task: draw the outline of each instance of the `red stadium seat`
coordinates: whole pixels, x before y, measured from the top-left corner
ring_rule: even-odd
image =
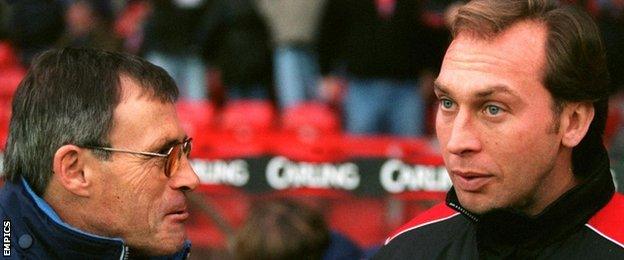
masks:
[[[8,42],[0,42],[0,70],[3,70],[15,67],[19,67],[20,65],[17,57],[14,50]]]
[[[11,104],[8,102],[0,102],[0,151],[4,151],[5,146],[8,135],[11,113]]]
[[[215,108],[209,101],[195,101],[181,100],[176,105],[176,109],[182,126],[189,136],[196,139],[201,138],[203,132],[212,131],[215,114]]]
[[[396,138],[388,136],[368,136],[346,135],[344,138],[344,147],[350,157],[361,158],[373,157],[376,158],[384,157],[401,158],[403,155],[401,144]]]
[[[231,102],[226,105],[222,114],[221,123],[221,128],[226,131],[236,132],[242,135],[252,135],[266,132],[274,130],[276,116],[276,112],[272,104],[268,101],[254,100],[240,100]]]
[[[23,68],[19,67],[11,67],[0,70],[0,103],[5,103],[10,102],[13,95],[19,84],[24,77],[26,72]]]
[[[270,102],[254,100],[242,100],[229,103],[222,112],[218,127],[218,131],[202,133],[202,141],[198,143],[199,147],[198,152],[208,159],[220,159],[237,158],[262,155],[268,151],[268,142],[274,134],[276,114],[274,107]]]
[[[286,110],[283,115],[281,121],[282,125],[281,126],[283,131],[295,133],[303,138],[307,138],[321,135],[336,134],[341,133],[341,130],[339,116],[331,108],[324,104],[316,102],[308,102],[297,105]]]

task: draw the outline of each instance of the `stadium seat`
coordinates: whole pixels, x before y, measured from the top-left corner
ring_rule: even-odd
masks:
[[[268,101],[250,100],[240,100],[227,104],[220,116],[216,131],[206,132],[202,133],[201,147],[199,152],[204,155],[207,159],[220,159],[239,158],[253,156],[264,155],[268,150],[268,144],[275,130],[275,125],[276,113],[272,104]]]
[[[242,135],[252,135],[266,132],[274,130],[276,116],[276,112],[272,104],[268,101],[254,100],[237,100],[226,104],[221,116],[221,128],[226,131],[236,132]]]
[[[9,126],[11,114],[11,104],[9,103],[0,103],[0,151],[4,151],[5,145],[8,135]]]
[[[339,115],[326,105],[318,102],[306,102],[287,109],[283,114],[281,120],[281,127],[283,131],[295,133],[303,139],[309,139],[318,136],[332,135],[341,133],[341,129]]]
[[[212,130],[215,114],[215,108],[209,101],[197,101],[181,100],[176,103],[176,109],[182,126],[189,136],[194,138],[196,140],[202,136],[201,133]]]
[[[7,42],[0,42],[0,71],[3,70],[15,67],[20,67],[19,62],[14,50],[13,49],[11,45]]]
[[[10,101],[16,90],[19,84],[24,77],[26,72],[23,68],[16,66],[11,67],[0,70],[0,103],[6,103]]]

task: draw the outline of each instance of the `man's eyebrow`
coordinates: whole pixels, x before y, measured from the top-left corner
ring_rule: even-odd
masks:
[[[519,97],[519,95],[514,91],[508,87],[504,85],[494,85],[486,88],[477,92],[475,95],[476,96],[480,98],[484,98],[492,95],[498,93],[502,93],[517,97]]]
[[[434,90],[439,91],[437,92],[441,92],[445,94],[448,94],[448,92],[445,86],[444,86],[438,82],[436,81],[434,81]]]
[[[475,93],[475,96],[479,98],[485,98],[494,94],[498,93],[502,93],[517,97],[519,97],[519,95],[513,90],[507,86],[505,85],[492,85]],[[443,85],[436,81],[435,83],[434,81],[434,90],[438,92],[440,92],[444,94],[449,94],[449,91],[446,86]]]
[[[164,149],[169,148],[174,145],[182,142],[188,138],[187,134],[183,136],[185,137],[181,140],[174,138],[169,138],[167,137],[159,139],[152,145],[150,150],[154,152],[158,152]]]

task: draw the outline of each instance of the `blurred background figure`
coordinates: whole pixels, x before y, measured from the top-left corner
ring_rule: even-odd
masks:
[[[430,72],[434,62],[431,48],[435,45],[431,40],[428,29],[422,21],[422,10],[421,1],[415,0],[334,0],[328,2],[321,23],[319,45],[319,53],[322,74],[324,75],[323,86],[335,85],[336,76],[346,77],[348,84],[343,105],[346,131],[356,134],[379,134],[384,133],[402,136],[419,136],[424,133],[425,107],[423,98],[419,91],[419,77],[426,74],[429,79],[434,78]]]
[[[215,0],[202,18],[199,35],[204,58],[220,70],[222,82],[225,87],[225,92],[227,100],[246,99],[267,99],[271,98],[272,72],[271,52],[269,34],[266,24],[259,14],[254,0]]]
[[[624,0],[597,0],[598,13],[597,22],[602,33],[607,55],[607,65],[609,70],[611,89],[615,94],[611,99],[610,106],[611,113],[619,116],[619,126],[616,131],[615,136],[611,141],[610,150],[610,157],[613,161],[612,167],[615,173],[616,185],[618,191],[624,191],[624,126],[622,123],[622,115],[624,115]]]
[[[64,13],[62,1],[32,0],[28,1],[9,1],[7,17],[8,15],[8,20],[9,38],[19,57],[20,61],[25,67],[29,66],[32,59],[40,53],[54,46],[64,31]]]
[[[121,43],[115,34],[111,33],[114,17],[111,2],[106,0],[77,0],[69,2],[64,14],[66,27],[65,32],[57,44],[60,47],[83,47],[103,49],[111,51],[120,51]]]
[[[0,1],[0,41],[5,41],[8,37],[9,32],[8,23],[8,6],[6,2],[4,1]]]
[[[207,91],[206,66],[201,59],[199,43],[197,39],[199,22],[208,5],[207,1],[203,0],[151,0],[151,12],[147,18],[144,33],[143,45],[142,50],[146,59],[163,68],[173,77],[180,89],[181,98],[189,100],[200,100],[207,97]]]
[[[252,209],[248,219],[236,236],[232,250],[235,259],[270,259],[274,260],[285,259],[359,259],[362,251],[352,242],[345,237],[329,230],[321,214],[308,207],[289,200],[277,200],[264,203],[259,203]]]
[[[276,83],[276,95],[279,106],[283,109],[291,107],[301,102],[316,99],[318,95],[319,70],[315,46],[318,34],[318,23],[326,0],[259,0],[260,11],[266,19],[272,36],[274,71],[274,75]]]

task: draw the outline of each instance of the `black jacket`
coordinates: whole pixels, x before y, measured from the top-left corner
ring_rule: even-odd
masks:
[[[624,259],[624,195],[614,193],[614,187],[607,158],[604,154],[600,159],[595,171],[580,184],[563,195],[535,217],[529,217],[523,214],[509,210],[501,210],[478,216],[469,212],[461,206],[453,189],[447,195],[446,204],[440,204],[414,219],[398,230],[386,241],[386,245],[378,252],[374,259]]]

